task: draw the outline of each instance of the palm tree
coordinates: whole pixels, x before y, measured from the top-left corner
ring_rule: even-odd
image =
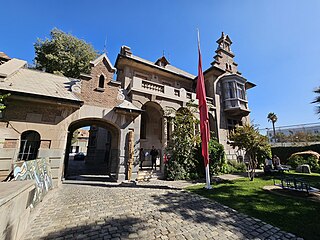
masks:
[[[319,104],[320,104],[320,87],[318,87],[315,91],[314,89],[314,93],[318,94],[318,95],[312,103]],[[317,106],[317,110],[316,110],[319,115],[320,113],[320,106]]]
[[[273,132],[274,140],[276,141],[275,125],[275,123],[277,120],[277,115],[275,114],[276,113],[270,112],[267,117],[269,122],[270,121],[271,121],[273,126]]]

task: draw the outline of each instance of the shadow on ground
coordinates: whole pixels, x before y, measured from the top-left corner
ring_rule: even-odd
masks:
[[[67,228],[61,231],[53,232],[44,237],[39,239],[97,239],[121,239],[136,238],[145,236],[147,239],[148,231],[140,224],[142,220],[138,218],[126,217],[121,218],[115,217],[116,218],[103,219],[91,224],[72,227]]]

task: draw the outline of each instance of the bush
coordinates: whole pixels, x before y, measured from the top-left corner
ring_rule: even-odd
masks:
[[[294,155],[296,156],[293,156],[289,158],[287,163],[293,168],[296,169],[298,165],[304,164],[305,161],[303,157],[298,155]]]
[[[213,139],[210,139],[208,146],[209,154],[209,158],[210,174],[216,174],[223,171],[222,167],[226,164],[225,158],[225,154],[223,145],[218,142],[217,139]]]
[[[227,162],[233,167],[233,172],[245,172],[247,169],[247,167],[245,163],[243,162],[238,163],[237,161],[231,161]]]
[[[311,170],[315,172],[316,171],[318,171],[319,165],[317,157],[313,156],[309,156],[306,161],[306,165],[307,164],[310,166]]]
[[[219,172],[224,174],[228,174],[234,172],[235,170],[235,168],[231,165],[227,163],[224,163],[221,167]]]
[[[317,157],[313,156],[304,156],[306,157],[299,155],[293,155],[295,156],[291,156],[288,160],[288,164],[294,168],[294,169],[297,168],[298,165],[307,164],[310,166],[311,171],[315,172],[319,172],[320,170],[320,166]]]
[[[168,162],[168,164],[166,166],[166,179],[169,180],[180,180],[185,179],[187,174],[183,167],[176,161],[174,161],[170,159]]]

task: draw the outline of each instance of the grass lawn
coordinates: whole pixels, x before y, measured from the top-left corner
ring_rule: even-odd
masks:
[[[272,193],[263,189],[264,186],[273,185],[273,181],[272,177],[257,177],[253,182],[246,178],[232,181],[228,181],[213,185],[213,190],[210,191],[203,189],[203,185],[199,185],[187,188],[188,190],[214,200],[220,203],[228,206],[250,216],[255,217],[280,228],[285,231],[293,233],[300,237],[307,239],[320,239],[320,202],[311,201],[307,196],[298,197],[289,195],[284,196]],[[296,177],[301,177],[310,183],[311,186],[320,188],[320,174],[313,174],[309,175],[305,174],[287,173],[286,175],[293,175]]]

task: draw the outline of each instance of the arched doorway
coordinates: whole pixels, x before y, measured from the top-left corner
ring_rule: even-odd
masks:
[[[89,179],[98,180],[106,180],[110,179],[116,175],[118,170],[119,138],[120,134],[117,126],[103,119],[91,118],[78,120],[70,124],[68,131],[68,135],[64,165],[64,177],[67,179],[80,179],[91,180]],[[78,132],[85,132],[85,136],[87,133],[86,143],[85,147],[79,143],[76,144],[75,138],[77,138]]]
[[[18,158],[20,160],[33,160],[37,158],[38,152],[40,145],[40,139],[41,141],[40,135],[38,132],[31,130],[30,130],[23,132],[21,135],[20,148]]]
[[[143,163],[143,169],[147,169],[151,168],[152,163],[150,153],[152,146],[158,150],[159,156],[158,154],[157,166],[161,165],[159,160],[162,158],[163,136],[163,110],[161,106],[157,103],[151,101],[146,103],[142,107],[143,111],[141,115],[140,138],[140,148],[143,148],[145,155],[145,159]]]

